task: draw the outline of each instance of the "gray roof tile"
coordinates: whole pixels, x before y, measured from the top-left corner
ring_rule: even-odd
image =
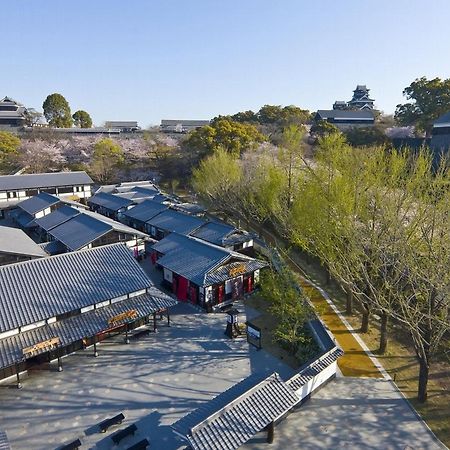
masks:
[[[37,322],[109,299],[153,286],[151,281],[133,257],[129,249],[123,244],[115,244],[107,246],[14,264],[0,267],[0,312],[0,332],[7,331],[18,327]]]
[[[88,199],[88,203],[97,205],[113,211],[117,211],[122,208],[124,208],[132,204],[134,202],[129,199],[120,197],[113,194],[105,193],[106,192],[101,192]]]
[[[80,211],[67,205],[63,205],[63,206],[59,208],[51,213],[41,218],[34,220],[34,223],[44,230],[48,231],[57,226],[67,221],[76,215],[80,214]]]
[[[148,221],[161,212],[166,210],[168,207],[158,202],[155,202],[151,200],[145,200],[145,201],[131,208],[124,212],[124,216],[128,218],[137,220],[141,222],[146,222]]]
[[[110,231],[113,229],[111,225],[82,213],[78,215],[50,230],[49,233],[55,239],[62,243],[72,251],[78,250],[86,246]]]
[[[172,307],[178,302],[156,288],[150,288],[148,293],[128,299],[60,321],[0,340],[0,367],[7,367],[22,359],[22,348],[27,347],[54,337],[59,337],[62,346],[66,346],[83,338],[92,336],[108,328],[108,319],[129,310],[136,310],[138,317],[144,317],[151,314]]]
[[[60,203],[61,200],[57,197],[47,193],[42,192],[34,196],[19,203],[17,205],[20,209],[32,215],[37,213],[56,204]]]
[[[4,253],[37,257],[43,257],[47,255],[38,244],[37,244],[23,231],[19,229],[10,227],[0,226],[0,253]]]
[[[86,185],[93,184],[92,179],[83,171],[79,171],[77,172],[68,172],[48,173],[0,176],[0,191],[24,189],[32,189],[50,187],[81,185]]]
[[[216,448],[222,450],[233,450],[238,448],[273,421],[279,418],[299,402],[300,398],[280,377],[277,373],[252,375],[178,421],[171,426],[176,432],[186,437],[194,450],[210,450]]]
[[[174,232],[182,234],[187,234],[193,231],[198,228],[206,222],[196,217],[188,215],[169,209],[169,210],[164,211],[147,221],[147,223],[160,229],[164,230],[168,232]]]

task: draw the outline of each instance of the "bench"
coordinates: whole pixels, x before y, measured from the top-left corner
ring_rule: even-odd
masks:
[[[146,450],[147,448],[150,444],[148,440],[146,439],[144,439],[127,448],[127,450]]]
[[[118,444],[121,440],[130,435],[134,435],[134,434],[137,430],[136,424],[132,424],[127,427],[123,429],[118,431],[112,435],[111,436],[112,441],[116,444]]]
[[[113,417],[106,419],[103,421],[99,423],[99,427],[102,433],[105,433],[108,429],[109,428],[114,425],[121,424],[125,417],[122,413],[119,414]]]
[[[82,445],[80,439],[77,439],[73,441],[61,447],[60,446],[60,450],[75,450],[79,448]]]

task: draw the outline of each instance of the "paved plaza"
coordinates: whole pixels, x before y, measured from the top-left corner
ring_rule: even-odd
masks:
[[[99,434],[95,424],[122,411],[127,419],[121,427],[134,423],[138,426],[137,435],[128,437],[115,449],[124,449],[141,439],[148,438],[153,449],[172,450],[185,448],[185,443],[174,435],[169,425],[251,373],[276,370],[285,380],[294,373],[291,369],[264,351],[258,351],[241,339],[233,341],[224,336],[226,318],[224,314],[209,314],[199,313],[187,304],[175,306],[170,329],[162,320],[157,334],[150,333],[131,340],[129,345],[123,344],[123,336],[117,336],[99,345],[99,357],[94,359],[92,348],[78,352],[63,359],[64,371],[58,374],[55,366],[32,371],[29,377],[23,379],[23,390],[17,390],[13,382],[0,384],[0,429],[6,430],[14,450],[56,449],[65,443],[80,437],[83,444],[82,448],[104,450],[113,448],[110,435],[120,427],[113,428],[105,434]],[[313,398],[276,427],[274,444],[270,445],[266,442],[263,432],[243,447],[248,450],[270,448],[274,450],[295,449],[373,449],[430,450],[441,449],[389,381],[357,378],[338,378],[319,391]],[[256,312],[247,308],[247,315],[251,317]]]
[[[246,450],[260,450],[265,447],[274,450],[298,449],[305,450],[330,449],[349,450],[432,450],[445,449],[445,447],[435,440],[423,422],[418,420],[415,413],[390,381],[380,379],[340,377],[329,383],[315,394],[309,401],[291,414],[275,428],[274,444],[264,446],[266,435],[262,432],[242,448]]]
[[[116,449],[124,449],[146,436],[151,443],[151,448],[168,450],[184,448],[186,443],[177,439],[168,426],[206,401],[252,373],[267,370],[279,372],[282,377],[288,377],[293,373],[291,369],[264,351],[258,351],[246,343],[243,338],[233,341],[225,337],[226,316],[222,314],[208,314],[198,313],[188,305],[178,305],[172,318],[172,325],[169,329],[163,319],[158,334],[151,333],[132,340],[128,346],[123,343],[123,336],[117,336],[99,345],[99,357],[94,359],[92,348],[78,352],[63,359],[64,371],[58,374],[56,368],[34,371],[23,382],[23,389],[17,390],[12,382],[0,385],[0,428],[7,432],[13,450],[26,450],[55,449],[63,444],[80,437],[84,449],[112,449],[113,444],[109,436],[120,427],[109,430],[106,435],[100,434],[94,425],[108,417],[123,411],[126,418],[123,426],[135,423],[139,429],[134,438],[128,436]]]

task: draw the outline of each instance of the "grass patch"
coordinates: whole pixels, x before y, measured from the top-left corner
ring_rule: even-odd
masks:
[[[450,368],[448,360],[443,360],[432,363],[428,388],[428,401],[424,404],[417,401],[417,391],[419,366],[407,334],[399,328],[391,325],[390,329],[388,349],[385,355],[378,355],[380,331],[378,322],[372,319],[369,333],[359,334],[368,347],[377,357],[385,369],[395,381],[398,387],[435,434],[445,445],[450,446]],[[358,311],[350,316],[345,313],[346,300],[344,294],[335,283],[326,284],[326,276],[324,271],[316,261],[307,260],[298,253],[293,255],[291,251],[291,255],[310,276],[314,281],[327,291],[334,304],[355,330],[360,330],[361,317]]]
[[[261,339],[263,349],[282,361],[292,368],[296,370],[298,369],[311,358],[311,354],[318,353],[319,349],[309,333],[305,330],[306,336],[311,338],[312,343],[309,348],[302,348],[294,355],[286,350],[283,346],[274,339],[274,331],[279,322],[277,317],[269,311],[270,305],[268,301],[261,297],[258,293],[254,293],[245,301],[248,306],[258,311],[260,315],[250,321],[261,329]]]

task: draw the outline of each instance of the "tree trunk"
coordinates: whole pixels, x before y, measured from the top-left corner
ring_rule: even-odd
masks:
[[[353,314],[353,293],[348,287],[346,290],[346,314],[350,315]]]
[[[385,354],[386,350],[387,350],[388,338],[388,316],[386,313],[382,313],[381,316],[380,336],[379,353],[380,354]]]
[[[361,326],[361,333],[367,333],[369,330],[369,325],[370,311],[363,303],[363,310]]]
[[[418,400],[423,403],[427,400],[427,386],[429,375],[429,366],[424,358],[420,358],[419,360],[420,366],[419,374],[418,395]]]

